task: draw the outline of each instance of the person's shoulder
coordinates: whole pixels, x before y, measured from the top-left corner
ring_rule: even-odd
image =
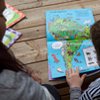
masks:
[[[12,88],[16,87],[17,82],[18,84],[18,79],[22,80],[18,77],[21,77],[21,74],[23,77],[24,72],[16,72],[11,70],[5,69],[1,72],[0,73],[0,88]]]
[[[4,69],[4,70],[0,72],[0,80],[4,79],[8,79],[9,77],[12,78],[13,78],[16,73],[17,72],[11,71],[13,70]]]
[[[14,82],[15,78],[15,74],[17,74],[15,72],[10,70],[5,69],[1,72],[0,73],[0,88],[8,88],[13,87]]]

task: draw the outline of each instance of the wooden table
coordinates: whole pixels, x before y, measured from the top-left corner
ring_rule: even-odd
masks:
[[[66,81],[48,81],[48,69],[47,54],[47,50],[46,31],[46,26],[45,15],[45,11],[53,10],[78,9],[86,8],[90,8],[92,9],[95,20],[96,21],[100,19],[100,0],[6,0],[7,3],[24,13],[26,16],[26,18],[21,21],[14,26],[13,29],[18,31],[22,33],[22,36],[15,42],[11,48],[11,49],[14,53],[16,57],[26,65],[29,66],[24,68],[27,68],[29,70],[36,70],[34,71],[40,73],[40,75],[42,79],[42,83],[54,85],[58,88],[61,95],[69,94],[68,93],[69,89],[67,84]],[[97,74],[91,77],[87,78],[86,77],[84,84],[92,81],[99,77],[99,74]],[[67,100],[70,98],[63,95],[62,100]]]

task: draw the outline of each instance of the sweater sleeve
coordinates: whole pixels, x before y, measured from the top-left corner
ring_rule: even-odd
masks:
[[[34,80],[34,79],[27,74],[23,72],[17,72],[17,73],[12,71],[6,70],[4,70],[0,75],[0,100],[53,100],[55,99],[51,96],[52,99],[47,99],[47,98],[44,88],[39,84],[35,81]],[[50,92],[49,94],[51,95]]]
[[[52,99],[47,98],[49,99],[47,99],[46,93],[44,88],[38,83],[35,81],[34,80],[34,79],[25,73],[19,73],[19,77],[20,77],[22,78],[18,78],[18,80],[21,79],[19,80],[23,83],[21,84],[20,85],[20,89],[19,89],[21,93],[22,91],[22,93],[21,97],[22,95],[25,99],[26,96],[27,99],[25,100],[54,100],[51,94],[48,92],[50,98],[50,95]]]
[[[100,100],[100,79],[99,77],[98,79],[91,83],[87,89],[86,89],[82,95],[81,94],[81,89],[77,87],[74,87],[70,89],[70,100],[96,100]],[[95,98],[96,99],[94,99],[94,98]],[[98,98],[99,98],[99,99],[98,99]]]
[[[70,100],[79,100],[79,99],[81,95],[81,88],[77,87],[74,87],[70,88],[70,92],[69,90],[70,94]]]

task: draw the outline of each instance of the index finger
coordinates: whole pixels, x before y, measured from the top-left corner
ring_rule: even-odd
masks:
[[[65,70],[66,77],[68,77],[68,72],[69,71]]]
[[[80,74],[79,73],[79,67],[76,67],[76,73]]]
[[[69,75],[73,74],[72,73],[72,69],[70,67],[69,69]]]

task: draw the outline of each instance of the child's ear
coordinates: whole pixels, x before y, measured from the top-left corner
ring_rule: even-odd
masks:
[[[98,60],[97,61],[100,68],[100,61]]]

